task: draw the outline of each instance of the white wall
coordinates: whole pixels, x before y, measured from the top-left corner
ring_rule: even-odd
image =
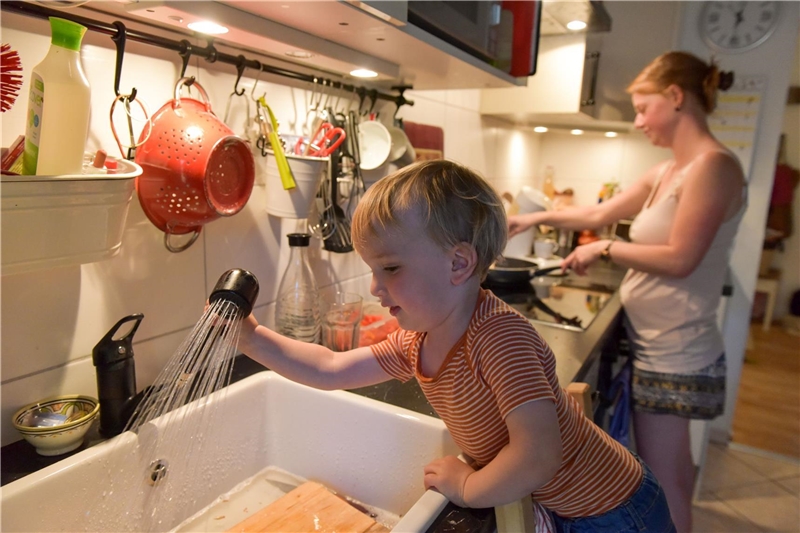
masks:
[[[206,297],[220,275],[230,268],[245,268],[255,273],[262,287],[255,312],[261,321],[271,323],[276,288],[289,256],[285,234],[299,229],[297,221],[269,216],[264,209],[266,194],[263,182],[257,184],[247,205],[236,216],[217,220],[205,226],[197,243],[181,254],[168,253],[163,244],[163,235],[145,216],[134,193],[119,255],[109,260],[85,265],[52,269],[0,277],[1,304],[0,349],[2,357],[0,429],[3,446],[20,438],[9,422],[14,411],[25,404],[59,393],[96,394],[95,376],[90,350],[119,319],[138,311],[146,315],[135,337],[134,349],[139,389],[150,384],[200,317]],[[477,91],[406,92],[417,104],[402,109],[398,115],[412,121],[444,127],[446,156],[471,166],[513,193],[532,178],[538,152],[538,138],[530,133],[513,131],[506,125],[479,117]],[[113,99],[114,51],[110,38],[89,31],[82,47],[83,64],[93,90],[91,127],[87,150],[101,148],[118,157],[118,152],[108,124],[108,114]],[[125,57],[121,86],[123,92],[135,85],[152,113],[172,97],[179,67],[178,54],[131,42]],[[20,53],[25,75],[44,57],[49,46],[49,24],[45,21],[4,13],[2,18],[3,40]],[[322,250],[319,241],[312,241],[311,258],[321,287],[337,282],[368,296],[369,271],[355,253],[335,254]],[[304,122],[308,91],[281,84],[283,78],[271,78],[272,83],[259,82],[257,93],[265,92],[283,127]],[[233,66],[193,61],[188,73],[196,76],[209,94],[214,110],[222,117],[235,79]],[[23,132],[27,98],[22,95],[2,120],[2,137],[5,147]],[[239,133],[243,131],[245,99],[235,99],[229,124]],[[382,118],[390,121],[395,106],[386,104]],[[247,71],[242,83],[252,86],[254,72]],[[27,80],[20,93],[27,96]]]

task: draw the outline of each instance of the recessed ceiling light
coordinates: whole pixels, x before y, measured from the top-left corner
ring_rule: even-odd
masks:
[[[291,50],[284,53],[290,57],[302,59],[306,59],[314,57],[314,54],[306,51],[300,50]]]
[[[574,135],[581,135],[585,132],[583,130],[579,129],[572,129],[570,133]]]
[[[574,20],[567,23],[567,27],[568,29],[573,31],[577,31],[585,29],[588,25],[584,22],[579,20]]]
[[[604,133],[605,136],[610,138],[617,137],[618,135],[618,133],[613,131],[609,131]]]
[[[188,24],[188,28],[194,31],[202,33],[215,35],[228,33],[228,28],[211,21],[202,20],[204,21],[199,21]]]
[[[547,132],[548,130],[548,128],[543,126],[536,126],[538,127],[534,127],[534,132],[541,133]]]
[[[371,78],[379,76],[377,73],[371,70],[365,69],[355,69],[350,72],[350,75],[360,78]]]

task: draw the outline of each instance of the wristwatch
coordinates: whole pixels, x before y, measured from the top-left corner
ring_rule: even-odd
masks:
[[[607,262],[611,262],[611,258],[610,251],[611,247],[615,241],[615,237],[612,237],[609,242],[605,249],[601,252],[600,257],[603,261]]]

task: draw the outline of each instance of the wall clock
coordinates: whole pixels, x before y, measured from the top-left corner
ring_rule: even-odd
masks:
[[[724,52],[740,52],[753,49],[766,41],[776,28],[778,21],[779,1],[706,1],[702,11],[700,21],[700,33],[706,43],[714,49]]]

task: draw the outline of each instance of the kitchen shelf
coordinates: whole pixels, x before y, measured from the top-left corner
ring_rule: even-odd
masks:
[[[142,173],[142,168],[130,161],[120,160],[116,174],[92,174],[49,176],[29,176],[3,175],[0,208],[1,275],[17,274],[47,268],[88,263],[110,258],[117,254],[121,246],[122,236],[133,191],[135,177]]]

